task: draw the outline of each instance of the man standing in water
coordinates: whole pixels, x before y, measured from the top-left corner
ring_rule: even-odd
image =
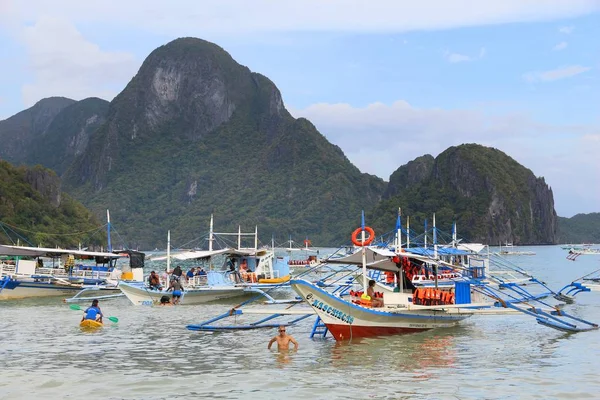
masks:
[[[280,325],[278,330],[279,334],[271,339],[268,345],[268,349],[271,349],[272,344],[277,341],[278,350],[289,350],[289,342],[293,343],[295,347],[294,350],[298,350],[298,344],[294,338],[290,335],[286,335],[286,326]]]

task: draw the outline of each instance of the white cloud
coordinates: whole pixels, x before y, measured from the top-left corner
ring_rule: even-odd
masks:
[[[500,149],[539,176],[544,176],[553,189],[559,215],[571,215],[577,212],[594,212],[600,202],[600,191],[590,192],[588,183],[600,181],[600,160],[596,155],[600,150],[600,127],[576,126],[553,126],[536,122],[526,115],[518,114],[489,115],[477,110],[457,110],[415,108],[405,101],[397,101],[392,104],[374,103],[362,108],[354,107],[348,104],[315,104],[303,109],[291,109],[292,115],[307,117],[333,143],[339,145],[351,161],[362,171],[377,175],[387,180],[392,172],[405,163],[427,153],[436,156],[449,147],[465,143],[476,143]],[[577,200],[573,201],[572,196],[580,196]]]
[[[215,33],[306,31],[391,32],[448,29],[461,27],[570,18],[600,10],[600,3],[595,0],[547,0],[541,1],[505,0],[501,1],[443,0],[400,1],[396,0],[305,0],[296,2],[264,0],[182,0],[172,3],[161,0],[111,0],[97,1],[63,0],[59,2],[51,2],[44,0],[30,0],[26,2],[14,0],[13,4],[22,20],[36,20],[42,16],[58,16],[78,23],[101,22],[147,29],[156,33],[204,36]]]
[[[575,28],[572,26],[564,26],[559,28],[559,33],[566,34],[571,34],[574,30]]]
[[[452,63],[456,63],[472,61],[483,58],[485,56],[486,52],[486,48],[482,47],[479,52],[477,56],[470,56],[458,53],[453,53],[446,51],[444,54],[448,62]]]
[[[559,68],[554,70],[544,71],[539,71],[529,72],[523,75],[523,77],[526,81],[531,83],[538,82],[546,82],[558,80],[572,77],[585,72],[591,70],[591,67],[586,67],[578,65],[568,66]]]
[[[566,47],[567,49],[568,43],[565,41],[561,41],[560,43],[556,44],[553,48],[554,51],[560,51],[565,49]]]
[[[123,83],[133,76],[138,66],[132,55],[128,53],[104,51],[94,44],[86,40],[73,25],[63,20],[52,18],[40,18],[36,24],[28,27],[22,31],[21,38],[26,47],[29,68],[34,76],[34,81],[23,86],[22,92],[25,105],[29,106],[42,98],[57,95],[78,99],[93,96],[102,97],[110,101],[118,91],[123,89]]]
[[[457,63],[461,62],[472,61],[472,57],[465,55],[457,53],[447,53],[446,56],[447,60],[451,63]]]

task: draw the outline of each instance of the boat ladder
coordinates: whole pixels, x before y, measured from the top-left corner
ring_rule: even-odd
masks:
[[[324,338],[325,338],[328,332],[328,328],[326,326],[322,321],[319,316],[317,316],[310,335],[310,338],[312,338],[316,335],[320,336]]]

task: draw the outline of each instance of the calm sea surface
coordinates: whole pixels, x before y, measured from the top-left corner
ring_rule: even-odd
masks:
[[[566,334],[538,325],[533,318],[525,316],[480,316],[467,319],[458,327],[415,334],[339,344],[332,339],[308,339],[314,318],[287,329],[300,343],[299,351],[280,353],[266,348],[269,338],[276,334],[275,329],[208,334],[188,331],[185,326],[224,312],[237,303],[160,308],[136,307],[123,298],[100,302],[105,315],[118,317],[120,321],[93,333],[82,332],[78,326],[81,312],[71,310],[58,298],[0,302],[0,399],[173,399],[199,397],[213,398],[274,399],[286,398],[301,399],[392,399],[415,398],[450,399],[600,399],[600,331]],[[554,246],[519,248],[537,252],[537,256],[513,256],[509,259],[524,267],[556,290],[572,280],[600,268],[600,255],[581,256],[574,262],[566,260],[566,251]],[[600,292],[579,294],[575,304],[567,306],[566,311],[600,324]]]

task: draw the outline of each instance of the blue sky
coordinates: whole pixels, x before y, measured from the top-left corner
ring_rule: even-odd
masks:
[[[67,0],[57,2],[0,0],[0,119],[6,118],[47,96],[60,95],[77,99],[94,96],[110,100],[126,85],[151,50],[180,36],[194,36],[212,41],[223,47],[239,62],[275,81],[292,115],[308,117],[331,142],[341,147],[355,166],[386,179],[399,166],[427,152],[435,156],[448,147],[464,143],[477,143],[498,148],[544,178],[554,191],[556,211],[562,216],[600,211],[600,41],[600,2],[595,0],[505,0],[501,1],[445,0],[398,1],[386,0],[307,0],[299,2],[220,0],[162,2],[157,0],[119,2],[112,0],[83,2]]]

